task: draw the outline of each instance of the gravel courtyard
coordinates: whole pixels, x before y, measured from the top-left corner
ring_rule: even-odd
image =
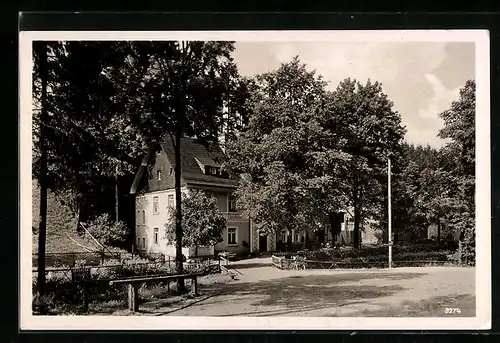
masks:
[[[142,312],[138,315],[212,316],[316,316],[411,317],[452,316],[475,317],[475,268],[441,267],[428,267],[367,270],[300,270],[295,271],[279,270],[270,266],[270,259],[252,259],[232,263],[231,268],[236,276],[236,280],[231,280],[227,277],[200,279],[200,296],[167,306],[162,306],[154,302],[141,303]],[[445,314],[445,308],[459,308],[461,313]]]

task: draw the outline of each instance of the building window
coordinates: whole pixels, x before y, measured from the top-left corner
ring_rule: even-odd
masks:
[[[282,236],[282,240],[283,242],[287,242],[287,235],[288,237],[287,232],[287,230],[282,230],[281,232]]]
[[[157,170],[157,180],[160,181],[161,179],[161,170]]]
[[[154,239],[154,243],[157,244],[158,244],[159,228],[156,228],[155,226],[153,235]]]
[[[139,250],[140,250],[140,249],[141,243],[140,245],[141,242],[140,237],[137,237],[137,244],[136,249]]]
[[[237,239],[236,235],[237,233],[237,229],[235,228],[229,228],[227,229],[228,235],[228,244],[234,245],[237,244]]]
[[[211,167],[209,169],[209,173],[213,175],[217,175],[217,168]]]
[[[173,173],[173,168],[170,168],[170,175],[174,174]]]
[[[153,197],[153,212],[154,214],[158,214],[159,212],[159,198],[160,197],[157,196]]]
[[[142,210],[142,223],[145,224],[146,222],[146,211],[144,210]]]
[[[229,195],[228,198],[228,212],[237,212],[236,205],[236,197],[232,195]]]
[[[293,231],[293,242],[299,242],[299,233],[295,231]]]
[[[173,208],[174,206],[174,195],[168,195],[168,207]]]
[[[146,240],[144,236],[142,239],[142,243],[143,245],[142,247],[145,251],[146,247]]]

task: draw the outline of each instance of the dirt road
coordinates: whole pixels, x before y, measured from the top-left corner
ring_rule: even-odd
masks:
[[[400,268],[377,270],[299,270],[295,271],[279,270],[270,266],[270,259],[251,259],[230,264],[237,279],[224,283],[201,283],[201,296],[174,307],[155,308],[144,303],[146,310],[142,315],[211,316],[356,316],[372,317],[429,316],[450,316],[445,313],[445,307],[461,308],[461,313],[453,316],[475,316],[475,268],[434,267]]]

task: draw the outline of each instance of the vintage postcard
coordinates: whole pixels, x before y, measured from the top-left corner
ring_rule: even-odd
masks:
[[[399,30],[391,31],[355,31],[45,32],[25,31],[20,33],[20,192],[21,205],[20,322],[22,329],[244,330],[489,329],[491,325],[489,34],[486,30]]]

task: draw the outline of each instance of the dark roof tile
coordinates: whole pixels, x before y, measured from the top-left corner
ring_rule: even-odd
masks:
[[[181,138],[181,177],[186,183],[197,182],[211,183],[231,187],[236,187],[237,181],[224,176],[205,174],[196,160],[196,159],[207,167],[220,167],[222,162],[224,161],[224,153],[219,145],[213,145],[209,149],[192,138]],[[172,142],[169,136],[163,143],[162,147],[171,163],[175,163],[175,154]]]

